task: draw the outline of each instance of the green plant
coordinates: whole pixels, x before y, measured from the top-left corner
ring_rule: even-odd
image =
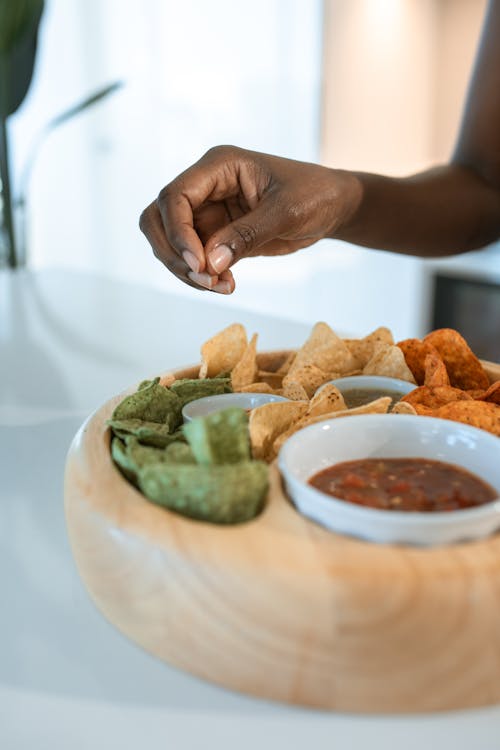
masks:
[[[16,112],[24,100],[32,79],[37,49],[38,33],[44,7],[44,0],[0,0],[0,178],[1,182],[0,223],[0,266],[2,262],[2,244],[4,259],[9,267],[15,268],[20,264],[14,218],[14,206],[25,207],[29,176],[41,143],[54,129],[104,98],[122,86],[122,82],[115,82],[99,90],[53,118],[40,131],[31,148],[23,170],[17,192],[13,194],[9,165],[9,142],[7,122],[9,117]]]

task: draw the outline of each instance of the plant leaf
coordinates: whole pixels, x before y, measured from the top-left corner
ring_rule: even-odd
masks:
[[[37,47],[38,30],[44,6],[44,0],[0,0],[0,117],[5,118],[14,113],[22,103],[29,88],[32,78]]]
[[[43,132],[47,133],[78,114],[84,110],[92,106],[99,101],[103,99],[123,86],[123,81],[117,81],[108,85],[69,108],[49,121],[45,127]]]

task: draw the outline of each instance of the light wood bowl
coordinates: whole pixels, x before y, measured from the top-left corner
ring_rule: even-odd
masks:
[[[232,689],[268,699],[340,711],[373,712],[421,712],[482,706],[500,702],[500,534],[475,542],[426,549],[372,544],[329,532],[298,514],[284,495],[276,466],[271,467],[271,487],[264,512],[250,523],[227,527],[194,521],[151,504],[123,478],[111,461],[106,421],[125,394],[118,395],[89,418],[77,434],[68,455],[65,483],[65,508],[71,544],[78,569],[96,606],[120,631],[160,659],[200,677]],[[285,352],[261,355],[261,367],[270,368],[284,358]],[[500,378],[500,366],[486,363],[492,381]],[[179,377],[196,377],[197,367],[176,372]]]

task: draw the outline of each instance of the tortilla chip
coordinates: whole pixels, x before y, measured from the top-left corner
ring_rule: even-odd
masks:
[[[183,406],[190,402],[204,397],[223,394],[232,392],[230,381],[229,377],[223,378],[207,378],[202,380],[194,379],[183,379],[175,380],[170,386],[170,390],[180,398]]]
[[[196,418],[185,424],[182,429],[197,462],[202,465],[229,464],[250,460],[250,446],[248,430],[248,418],[245,410],[233,407],[212,413],[204,417]]]
[[[361,414],[376,414],[387,413],[392,400],[390,397],[381,397],[369,403],[352,409],[347,409],[339,411],[334,411],[324,414],[316,416],[304,416],[297,422],[293,424],[284,432],[279,435],[274,442],[271,450],[268,455],[270,460],[274,460],[285,441],[299,430],[311,425],[339,417],[355,416]]]
[[[303,386],[308,398],[312,397],[320,386],[324,384],[329,379],[329,375],[315,365],[312,364],[306,365],[296,369],[283,378],[283,388],[286,389],[288,383],[297,383]]]
[[[395,345],[386,345],[380,344],[375,350],[374,354],[362,371],[364,375],[375,375],[396,378],[413,383],[415,382],[414,376],[406,363],[404,355],[400,348]]]
[[[307,412],[307,416],[315,416],[336,411],[344,410],[347,408],[342,393],[332,384],[326,384],[315,393],[309,404]]]
[[[434,387],[426,386],[421,386],[416,388],[401,398],[400,403],[410,403],[419,414],[426,415],[446,404],[463,400],[472,401],[473,399],[465,392],[459,389],[448,386],[438,386]]]
[[[231,372],[231,385],[234,392],[244,386],[249,385],[255,382],[258,370],[256,356],[257,341],[258,335],[254,334],[247,346],[240,360],[236,363]]]
[[[438,351],[432,347],[432,351],[430,351],[426,354],[424,366],[425,371],[424,380],[424,385],[431,387],[440,386],[450,386],[450,382],[444,361],[442,359]]]
[[[307,393],[302,384],[291,381],[285,384],[282,390],[282,395],[286,398],[292,401],[308,401],[308,397]]]
[[[284,376],[289,372],[290,368],[294,361],[296,356],[296,351],[291,351],[287,356],[285,360],[276,371],[276,374]]]
[[[391,331],[385,327],[380,327],[362,339],[343,339],[358,364],[358,368],[364,368],[373,355],[376,349],[380,344],[389,345],[394,345],[394,340]]]
[[[246,461],[233,464],[208,466],[170,463],[146,465],[139,470],[138,481],[140,489],[152,502],[198,520],[221,524],[238,523],[249,520],[257,515],[263,507],[268,488],[268,467],[264,463],[257,461]]]
[[[444,328],[433,331],[426,336],[423,341],[435,347],[441,356],[445,364],[449,377],[451,386],[464,390],[479,388],[487,389],[490,385],[488,376],[479,360],[474,354],[463,337],[455,329]]]
[[[314,365],[325,373],[334,372],[344,373],[358,366],[347,345],[333,331],[325,322],[319,322],[314,326],[308,339],[299,350],[289,370],[288,375],[306,365]]]
[[[481,394],[472,397],[484,401],[494,403],[500,406],[500,381],[496,381],[485,391],[480,393]]]
[[[232,371],[235,366],[242,358],[247,346],[247,337],[245,329],[241,324],[236,323],[227,327],[204,343],[201,348],[201,358],[202,362],[199,374],[200,379],[209,377],[213,377],[222,372]]]
[[[418,385],[423,385],[425,377],[425,359],[428,354],[436,350],[430,343],[421,341],[420,339],[412,338],[398,342],[397,345],[404,354],[405,360],[414,377],[415,381]]]
[[[264,382],[257,382],[246,386],[240,387],[237,392],[246,393],[253,393],[274,394],[275,392],[273,388],[268,384]]]
[[[399,401],[392,407],[391,412],[393,414],[404,414],[417,415],[417,412],[415,408],[411,403]]]
[[[272,372],[263,370],[259,370],[256,376],[256,380],[267,383],[270,387],[274,389],[282,387],[283,375],[276,372]]]
[[[151,381],[145,381],[136,392],[126,397],[117,405],[112,414],[111,421],[120,420],[138,420],[166,425],[169,432],[173,432],[182,421],[181,411],[182,407],[182,401],[175,393],[159,384],[159,377]]]
[[[451,402],[440,407],[433,412],[433,416],[440,418],[453,420],[467,424],[487,431],[495,435],[500,436],[500,408],[497,404],[482,401],[470,400]]]
[[[276,437],[284,431],[293,423],[306,413],[308,406],[308,401],[297,402],[296,401],[267,403],[250,411],[249,424],[250,439],[253,457],[257,459],[266,459]]]

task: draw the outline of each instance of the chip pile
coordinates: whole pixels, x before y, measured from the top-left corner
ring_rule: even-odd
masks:
[[[248,340],[245,328],[240,324],[230,325],[203,344],[198,379],[176,379],[171,375],[142,383],[136,392],[122,401],[116,408],[109,423],[113,433],[112,456],[122,473],[152,501],[193,518],[218,523],[237,523],[254,517],[262,509],[268,486],[267,464],[275,459],[283,443],[299,429],[324,420],[370,413],[387,413],[393,400],[387,396],[355,408],[348,408],[340,391],[328,381],[355,375],[379,375],[408,381],[418,386],[392,407],[392,412],[437,417],[454,420],[478,427],[500,436],[500,381],[491,384],[488,374],[459,333],[451,328],[434,331],[422,339],[407,339],[396,344],[390,331],[382,326],[362,339],[342,339],[323,321],[314,326],[308,339],[296,352],[290,352],[281,363],[271,362],[278,369],[266,369],[260,366],[257,354],[257,333]],[[285,396],[289,401],[269,403],[252,410],[249,417],[243,409],[228,409],[182,425],[182,407],[197,398],[229,392],[259,392]]]
[[[195,519],[224,524],[240,523],[256,516],[262,509],[268,487],[268,469],[266,464],[251,458],[247,415],[244,410],[232,408],[195,420],[181,427],[183,405],[203,396],[232,392],[228,376],[202,380],[176,379],[167,387],[161,384],[159,378],[141,384],[136,393],[125,398],[116,408],[108,423],[114,435],[111,445],[112,458],[126,478],[139,488],[145,496],[155,503]]]
[[[411,408],[411,413],[453,420],[474,426],[500,436],[500,380],[490,384],[490,380],[480,361],[471,350],[467,343],[459,333],[452,329],[439,329],[428,334],[423,340],[409,339],[402,341],[398,344],[419,386],[400,400]]]

